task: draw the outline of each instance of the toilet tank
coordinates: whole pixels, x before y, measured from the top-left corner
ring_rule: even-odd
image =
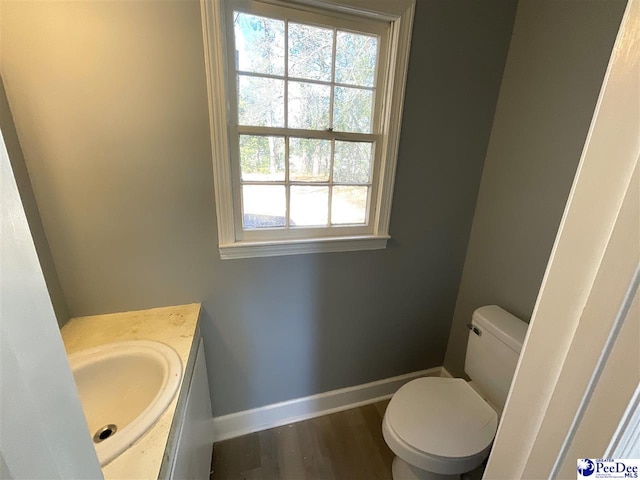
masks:
[[[496,305],[479,307],[473,314],[469,335],[465,363],[465,371],[474,383],[475,387],[490,401],[502,410],[504,406],[520,353],[528,325],[518,318]]]

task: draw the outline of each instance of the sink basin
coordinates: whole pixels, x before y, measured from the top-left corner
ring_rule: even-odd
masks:
[[[93,437],[94,446],[101,465],[107,464],[129,447],[151,427],[166,409],[176,394],[182,375],[182,366],[178,354],[170,347],[162,343],[149,341],[128,341],[103,345],[75,353],[68,357],[90,432]]]

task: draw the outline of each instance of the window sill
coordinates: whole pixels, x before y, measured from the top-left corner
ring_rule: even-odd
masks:
[[[219,245],[221,259],[230,259],[260,257],[280,256],[305,254],[385,249],[390,235],[361,235],[359,236],[318,238],[301,240],[268,241],[260,242],[238,242]]]

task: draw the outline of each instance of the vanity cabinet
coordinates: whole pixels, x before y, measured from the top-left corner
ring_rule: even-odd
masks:
[[[164,344],[174,350],[179,357],[183,372],[177,394],[155,422],[138,440],[110,462],[102,466],[102,477],[106,480],[131,479],[188,480],[204,480],[209,478],[212,448],[214,439],[212,415],[204,349],[199,324],[201,304],[190,304],[135,311],[71,318],[60,331],[68,355],[103,345],[121,342],[144,340]],[[91,442],[90,436],[86,435],[87,443]]]
[[[169,463],[164,475],[160,474],[162,479],[179,480],[204,480],[209,478],[213,444],[213,423],[203,341],[200,339],[193,371],[186,394],[182,409],[177,413],[179,419],[171,445],[167,446],[166,455],[169,455]]]

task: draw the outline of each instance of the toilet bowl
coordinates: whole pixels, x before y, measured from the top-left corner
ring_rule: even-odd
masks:
[[[396,393],[385,414],[383,424],[383,433],[385,440],[393,452],[405,463],[416,468],[413,477],[403,476],[398,478],[457,478],[461,474],[474,469],[481,464],[488,454],[497,428],[498,415],[478,393],[462,379],[429,377],[417,379],[406,384]],[[401,468],[397,459],[394,469]],[[426,475],[430,472],[438,476]],[[421,476],[419,471],[426,471]]]
[[[527,328],[525,323],[497,306],[486,306],[475,310],[470,327],[465,370],[474,381],[474,389],[465,379],[432,377],[420,378],[403,385],[393,396],[384,415],[382,430],[385,441],[396,456],[393,463],[392,472],[394,480],[436,480],[455,479],[481,465],[488,455],[498,426],[498,414],[491,404],[499,409],[503,407]]]

